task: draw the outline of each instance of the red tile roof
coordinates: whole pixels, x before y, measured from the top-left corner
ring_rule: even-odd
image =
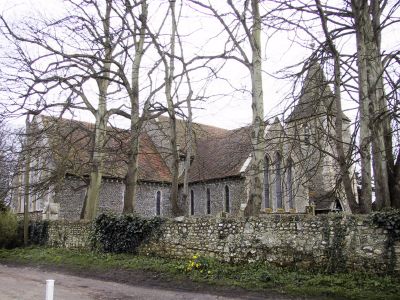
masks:
[[[59,167],[62,166],[65,172],[79,176],[84,176],[89,174],[91,166],[91,158],[93,150],[93,140],[94,124],[59,118],[41,116],[43,122],[45,135],[47,136],[53,159]],[[129,150],[130,135],[129,131],[117,128],[107,127],[107,131],[105,151],[105,159],[104,176],[116,178],[124,178],[127,170],[127,154]],[[139,180],[145,181],[166,182],[171,182],[171,177],[170,172],[164,161],[157,150],[149,136],[141,132],[140,137],[139,164]]]
[[[242,175],[240,170],[251,152],[251,137],[250,126],[234,130],[229,130],[197,123],[193,123],[193,148],[192,155],[193,159],[189,173],[189,182],[195,182]],[[62,167],[65,173],[80,176],[85,176],[89,174],[91,166],[91,158],[93,150],[93,140],[94,124],[59,118],[41,116],[50,147],[53,159],[59,167]],[[166,148],[162,148],[159,143],[155,145],[153,140],[158,135],[167,140],[160,144],[168,146],[168,138],[169,119],[162,116],[150,122],[156,123],[155,132],[141,132],[140,137],[139,170],[139,180],[157,182],[171,182],[171,174],[166,162]],[[105,148],[105,160],[104,177],[124,178],[127,170],[127,154],[129,150],[130,135],[128,130],[107,127],[107,142]],[[177,120],[177,141],[180,146],[181,154],[185,153],[188,139],[187,124],[185,120]]]

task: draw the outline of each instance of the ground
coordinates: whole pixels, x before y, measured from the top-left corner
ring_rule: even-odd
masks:
[[[153,272],[118,270],[108,272],[94,273],[90,271],[75,271],[60,267],[32,267],[21,265],[8,265],[0,264],[0,295],[2,300],[10,300],[15,299],[22,300],[45,299],[45,279],[55,279],[55,292],[54,299],[61,300],[73,300],[78,299],[83,300],[96,299],[100,300],[111,299],[161,299],[165,300],[172,299],[277,299],[283,300],[296,299],[318,299],[316,298],[292,297],[269,291],[265,291],[261,293],[251,292],[232,287],[219,287],[200,284],[187,280],[179,281],[170,279]]]

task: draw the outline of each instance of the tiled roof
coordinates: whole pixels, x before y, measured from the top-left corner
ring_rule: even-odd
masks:
[[[53,158],[57,165],[63,167],[67,173],[79,176],[89,175],[91,166],[91,157],[93,149],[93,138],[94,124],[59,118],[41,116],[48,141]],[[104,176],[116,178],[124,178],[127,170],[127,154],[129,150],[129,146],[130,138],[129,131],[111,127],[107,127],[107,140],[105,148],[105,161]],[[140,136],[139,165],[139,180],[145,181],[170,182],[171,178],[169,170],[150,138],[147,134],[143,133]]]
[[[189,173],[189,182],[195,182],[237,176],[241,175],[241,169],[251,152],[251,136],[250,127],[245,127],[233,130],[229,130],[201,124],[193,123],[193,148],[192,155],[193,159]],[[94,124],[59,118],[41,116],[50,147],[53,159],[59,167],[63,167],[65,172],[73,175],[82,176],[89,174],[91,166],[91,157],[93,149],[93,138]],[[139,181],[170,182],[172,177],[164,156],[166,149],[157,148],[147,132],[141,132],[140,137],[139,170]],[[115,178],[124,178],[127,170],[127,154],[129,150],[129,142],[130,138],[129,131],[116,128],[107,127],[107,141],[105,149],[105,161],[104,176]],[[177,119],[177,128],[178,142],[182,154],[186,153],[187,139],[186,121]],[[164,144],[168,148],[168,118],[162,117],[152,121],[158,124],[155,130],[167,140]]]
[[[242,167],[252,150],[250,127],[244,127],[239,129],[227,131],[222,135],[217,137],[211,136],[206,136],[196,139],[196,146],[197,150],[189,172],[189,177],[191,182],[203,181],[205,180],[216,179],[240,175]]]
[[[251,142],[250,127],[245,127],[233,130],[229,130],[207,125],[196,123],[192,123],[193,138],[192,143],[193,148],[191,156],[193,157],[189,173],[189,182],[195,182],[223,178],[240,175],[240,170],[246,160],[249,156],[251,151]],[[182,153],[186,152],[188,138],[187,121],[177,119],[177,142]],[[160,116],[157,121],[160,127],[168,136],[169,121],[169,117]]]

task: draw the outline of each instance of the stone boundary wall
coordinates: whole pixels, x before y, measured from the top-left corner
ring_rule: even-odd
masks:
[[[89,249],[90,245],[90,234],[92,226],[90,222],[86,221],[51,221],[49,225],[48,232],[48,240],[47,245],[53,247],[71,248],[82,249]]]
[[[388,235],[387,231],[370,223],[368,217],[347,215],[322,215],[318,216],[300,215],[267,215],[254,218],[187,218],[165,219],[157,235],[153,236],[146,244],[141,245],[139,250],[140,254],[176,258],[190,258],[194,253],[232,263],[243,262],[265,261],[282,266],[294,266],[304,268],[318,268],[328,270],[352,270],[374,272],[385,272],[389,270],[395,270],[400,271],[400,259],[395,256],[400,254],[400,245],[398,241],[393,247],[388,247]],[[52,222],[50,226],[50,235],[49,244],[53,246],[70,247],[88,247],[88,240],[90,224],[79,222]]]
[[[34,212],[29,212],[29,219],[33,221],[41,221],[43,219],[42,216],[43,215],[42,211],[32,211]],[[24,213],[17,213],[16,216],[17,216],[17,220],[19,220],[19,221],[24,219]]]

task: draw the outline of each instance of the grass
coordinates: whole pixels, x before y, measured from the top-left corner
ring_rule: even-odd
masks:
[[[187,261],[125,254],[106,254],[84,251],[48,248],[18,248],[20,249],[6,250],[0,249],[0,262],[27,263],[37,265],[62,266],[78,270],[80,269],[96,271],[100,270],[121,269],[150,271],[165,275],[171,278],[178,279],[186,277],[194,281],[225,286],[234,286],[252,290],[274,290],[300,296],[322,296],[333,299],[400,299],[400,278],[393,276],[382,276],[360,273],[327,274],[285,269],[272,266],[262,263],[232,265],[201,257],[195,257]]]

